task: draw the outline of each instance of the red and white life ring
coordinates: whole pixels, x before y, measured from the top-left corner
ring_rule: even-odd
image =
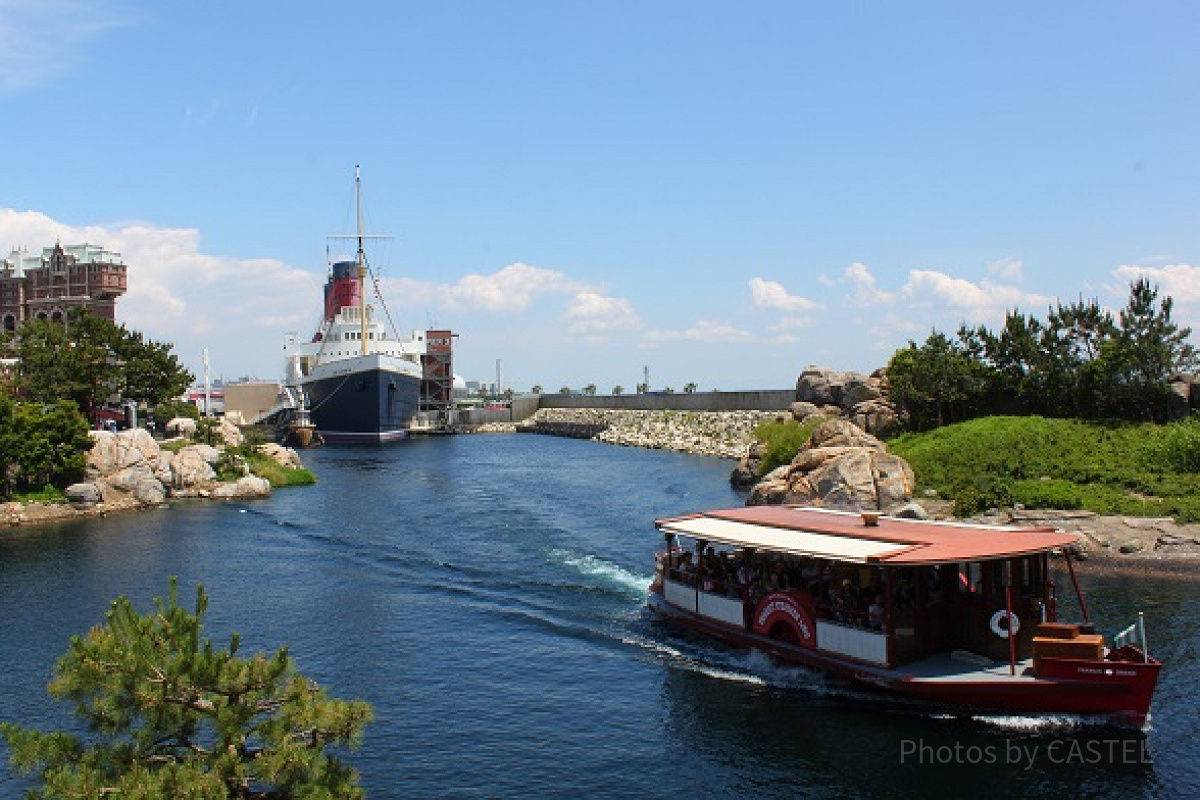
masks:
[[[1020,627],[1020,621],[1016,614],[1002,609],[996,612],[991,618],[990,623],[990,627],[993,633],[1002,638],[1007,638],[1011,635],[1016,635]],[[1002,624],[1007,616],[1008,627],[1006,629]]]

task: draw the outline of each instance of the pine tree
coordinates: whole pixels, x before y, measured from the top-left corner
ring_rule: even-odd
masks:
[[[43,786],[30,792],[32,798],[100,797],[145,798],[363,798],[356,772],[325,751],[328,745],[356,746],[373,713],[365,702],[337,700],[297,672],[285,647],[269,657],[260,652],[248,658],[237,656],[240,640],[235,633],[226,650],[201,637],[208,597],[199,585],[193,612],[177,605],[177,584],[172,578],[167,602],[156,599],[154,612],[140,616],[124,596],[114,601],[103,625],[72,639],[68,652],[59,661],[49,691],[54,698],[68,701],[91,733],[87,738],[64,732],[41,733],[8,722],[0,726],[18,771],[41,776]]]

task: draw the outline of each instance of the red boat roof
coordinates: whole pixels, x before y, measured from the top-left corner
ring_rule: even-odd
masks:
[[[1065,547],[1077,542],[1078,536],[1048,527],[1028,528],[915,520],[878,516],[877,524],[866,524],[870,514],[797,506],[765,505],[711,511],[655,521],[656,527],[666,532],[681,534],[690,538],[765,551],[826,558],[838,561],[906,566],[1007,558]]]

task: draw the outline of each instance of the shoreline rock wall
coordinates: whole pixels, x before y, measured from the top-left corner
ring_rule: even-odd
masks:
[[[745,411],[711,412],[676,411],[637,411],[602,409],[540,409],[532,416],[513,427],[518,432],[584,438],[609,444],[671,451],[722,458],[738,459],[744,456],[753,438],[753,429],[762,422],[776,417],[779,412]]]

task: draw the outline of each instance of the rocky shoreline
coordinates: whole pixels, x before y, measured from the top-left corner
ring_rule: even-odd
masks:
[[[510,428],[518,432],[585,438],[613,445],[668,450],[695,455],[740,460],[754,440],[753,431],[761,422],[777,417],[779,412],[747,411],[704,412],[663,410],[643,411],[600,409],[539,409],[534,415]]]
[[[185,444],[176,451],[164,449],[144,428],[120,432],[92,431],[93,446],[88,457],[84,480],[66,488],[67,503],[24,503],[10,502],[0,505],[0,524],[19,525],[30,523],[59,522],[98,517],[111,513],[165,506],[172,500],[200,498],[231,499],[264,497],[271,493],[270,483],[266,479],[250,474],[248,466],[242,464],[242,475],[233,481],[218,481],[216,468],[223,456],[223,448],[202,444]],[[271,444],[262,446],[259,450],[284,466],[294,468],[302,466],[295,450]],[[241,444],[241,433],[230,422],[219,430],[227,445]]]
[[[727,459],[744,459],[754,441],[752,431],[762,421],[779,417],[779,412],[706,412],[620,411],[593,409],[542,409],[523,423],[491,425],[480,432],[524,432],[585,438],[603,443],[668,450]],[[1074,551],[1077,557],[1096,560],[1104,570],[1130,569],[1160,572],[1164,569],[1183,574],[1200,573],[1200,524],[1181,525],[1169,518],[1145,518],[1101,515],[1086,511],[1008,509],[995,511],[969,520],[986,523],[1023,526],[1047,525],[1080,534],[1080,545]],[[930,518],[950,520],[949,504],[934,497],[917,498],[916,502]],[[770,491],[769,481],[759,492]],[[871,481],[878,491],[878,480]]]

